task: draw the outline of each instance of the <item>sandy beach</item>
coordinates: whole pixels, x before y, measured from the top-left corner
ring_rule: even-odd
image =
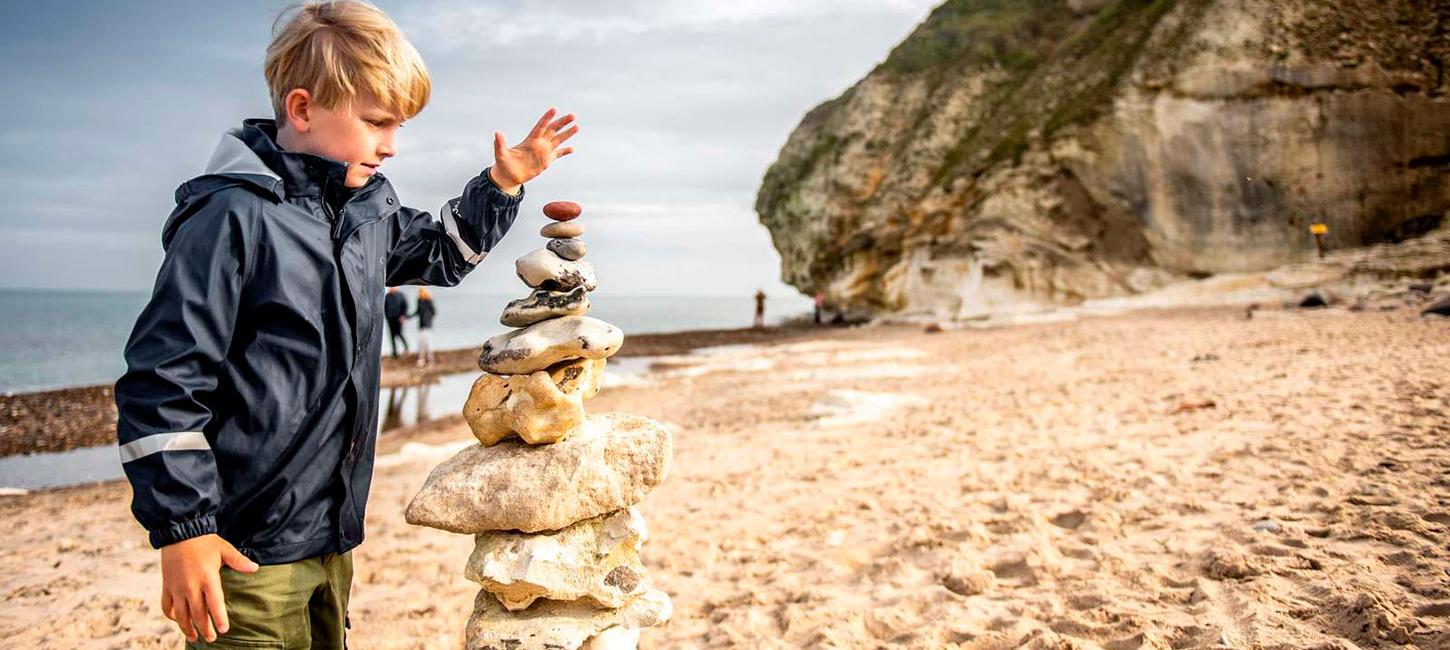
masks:
[[[676,605],[672,622],[644,634],[645,648],[1450,648],[1450,319],[1418,316],[1415,311],[1265,310],[1246,320],[1243,308],[1151,311],[1065,322],[928,333],[917,325],[826,330],[789,340],[659,357],[646,377],[610,385],[590,405],[591,411],[626,411],[659,419],[674,428],[676,455],[671,477],[641,505],[651,527],[644,558]],[[0,635],[9,647],[176,648],[182,638],[160,614],[158,556],[128,512],[129,489],[114,483],[1,498]],[[471,538],[405,525],[402,510],[432,467],[471,440],[465,424],[452,420],[383,440],[369,511],[368,539],[357,552],[352,614],[353,648],[458,648],[476,587],[461,577]]]

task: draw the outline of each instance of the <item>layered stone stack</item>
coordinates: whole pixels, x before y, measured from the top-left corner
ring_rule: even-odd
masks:
[[[533,293],[506,306],[500,322],[516,329],[487,339],[478,362],[484,374],[475,382],[463,413],[478,442],[435,468],[406,510],[407,522],[476,536],[476,546],[466,566],[465,577],[482,585],[465,632],[467,650],[563,649],[610,650],[635,648],[641,629],[665,622],[672,611],[668,595],[653,588],[639,554],[647,535],[642,516],[632,507],[665,478],[673,451],[670,435],[660,424],[643,417],[615,413],[587,415],[583,404],[600,390],[606,361],[622,344],[623,334],[617,327],[586,315],[597,283],[591,264],[585,262],[578,204],[555,201],[544,206],[545,215],[554,220],[540,231],[550,242],[516,261],[516,271]]]

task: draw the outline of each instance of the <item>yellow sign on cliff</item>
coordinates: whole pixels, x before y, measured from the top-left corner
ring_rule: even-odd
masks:
[[[1327,225],[1323,223],[1315,223],[1310,225],[1310,233],[1317,235],[1322,235],[1327,234],[1328,230]]]

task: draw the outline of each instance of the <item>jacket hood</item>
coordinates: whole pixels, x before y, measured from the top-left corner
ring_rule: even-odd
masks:
[[[175,232],[207,195],[233,187],[247,187],[265,198],[279,202],[291,195],[325,195],[330,200],[342,202],[354,191],[344,186],[348,164],[318,155],[283,150],[276,143],[276,127],[273,119],[245,119],[240,126],[230,128],[224,133],[211,155],[202,173],[179,186],[175,194],[176,207],[163,228],[162,238],[163,248],[167,247]],[[380,173],[368,182],[383,180]]]

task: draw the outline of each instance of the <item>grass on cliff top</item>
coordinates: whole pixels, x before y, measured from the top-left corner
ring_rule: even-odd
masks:
[[[1045,140],[1063,128],[1093,120],[1109,106],[1122,80],[1144,52],[1158,22],[1177,4],[1189,4],[1196,15],[1206,4],[1200,0],[1116,0],[1084,22],[1063,22],[1062,15],[1071,16],[1065,7],[1057,5],[1058,18],[1047,23],[1053,31],[1047,40],[1051,42],[1032,63],[1019,69],[985,99],[987,106],[982,118],[965,131],[934,174],[934,183],[944,184],[964,175],[977,176],[999,163],[1016,160],[1030,148],[1032,140]],[[1180,41],[1177,33],[1162,40],[1168,49],[1176,48]],[[1191,21],[1184,21],[1177,30],[1181,33]]]
[[[929,74],[962,67],[998,66],[1015,71],[1032,69],[1051,50],[1074,17],[1061,0],[949,0],[936,8],[921,25],[895,48],[877,70],[884,73],[907,75],[923,73]]]

